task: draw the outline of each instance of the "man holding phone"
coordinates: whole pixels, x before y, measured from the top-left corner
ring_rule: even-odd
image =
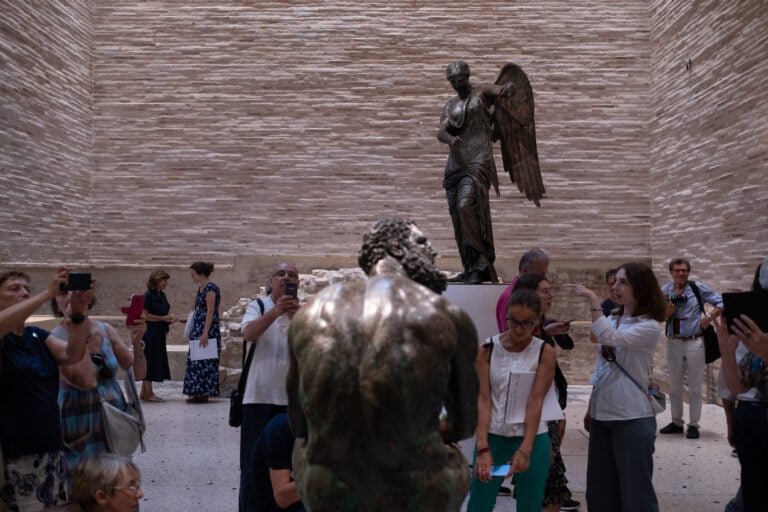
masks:
[[[246,346],[246,353],[252,353],[243,395],[240,453],[241,473],[239,512],[244,512],[250,504],[246,502],[249,495],[246,488],[246,468],[252,467],[251,458],[254,445],[262,430],[271,419],[278,414],[287,412],[288,399],[285,384],[289,366],[288,329],[289,323],[299,308],[298,294],[299,272],[295,264],[288,262],[281,262],[273,268],[267,283],[267,297],[254,300],[248,306],[241,323],[241,327]]]

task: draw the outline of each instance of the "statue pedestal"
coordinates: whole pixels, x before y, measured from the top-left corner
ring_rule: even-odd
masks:
[[[509,284],[475,284],[448,283],[447,290],[442,294],[453,303],[463,309],[472,318],[478,333],[478,342],[499,333],[496,319],[496,305],[499,297]]]

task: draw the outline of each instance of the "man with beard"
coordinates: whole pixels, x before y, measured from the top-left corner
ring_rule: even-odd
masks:
[[[476,425],[478,384],[475,366],[477,334],[469,315],[436,293],[445,290],[445,278],[433,264],[436,254],[422,232],[410,221],[396,217],[379,220],[364,236],[358,263],[369,276],[368,281],[340,283],[325,289],[295,315],[289,331],[291,362],[288,379],[290,423],[298,440],[294,449],[294,468],[304,504],[313,512],[354,510],[377,511],[458,511],[469,488],[469,467],[454,442],[472,436]]]

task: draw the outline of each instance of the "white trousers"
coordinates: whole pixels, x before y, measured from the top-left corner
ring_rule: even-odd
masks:
[[[684,380],[687,372],[687,380],[689,391],[689,425],[699,427],[702,407],[702,387],[705,365],[705,350],[702,336],[691,340],[685,341],[677,339],[667,339],[667,360],[670,388],[671,415],[673,423],[679,426],[684,426],[683,413],[683,392]]]

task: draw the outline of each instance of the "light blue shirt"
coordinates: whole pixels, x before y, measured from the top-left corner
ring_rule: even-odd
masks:
[[[612,318],[600,317],[592,323],[591,330],[598,341],[598,347],[605,345],[615,347],[616,359],[629,374],[645,389],[654,354],[661,332],[661,326],[658,322],[646,316],[634,317],[612,316]],[[589,411],[591,417],[602,421],[625,420],[655,416],[645,392],[637,387],[615,364],[604,360],[602,356],[598,356],[598,362],[592,381],[594,386],[590,400]]]
[[[688,282],[682,293],[686,298],[685,302],[676,305],[676,310],[673,316],[667,322],[665,332],[667,337],[679,336],[683,337],[694,336],[699,336],[703,333],[700,324],[703,311],[699,305],[695,295]],[[721,295],[715,292],[699,281],[695,281],[698,287],[703,302],[707,303],[719,308],[723,308],[723,301]],[[674,294],[674,282],[671,281],[662,286],[662,293],[666,296],[670,296]]]

